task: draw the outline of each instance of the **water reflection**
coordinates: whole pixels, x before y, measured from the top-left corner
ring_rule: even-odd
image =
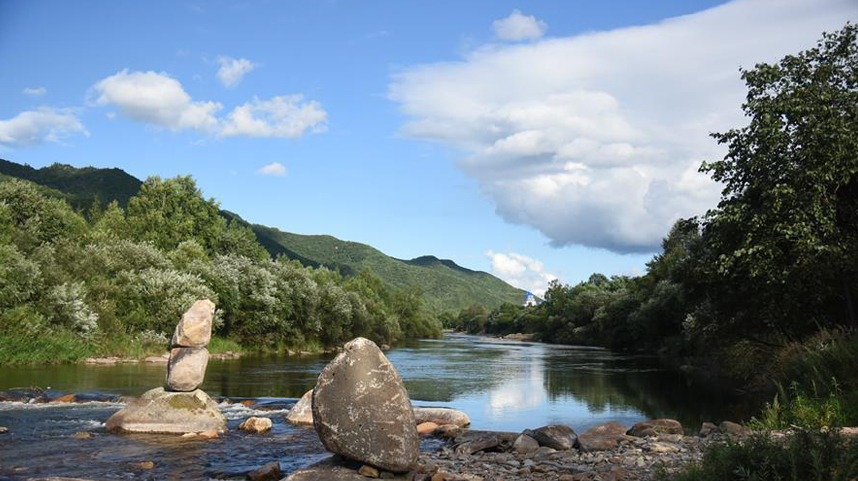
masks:
[[[620,355],[601,349],[494,340],[482,337],[453,335],[443,339],[414,341],[400,345],[387,353],[401,375],[412,398],[417,404],[449,406],[469,412],[475,427],[483,429],[519,430],[553,422],[567,424],[578,430],[608,420],[629,424],[648,417],[674,417],[690,428],[705,420],[740,419],[737,413],[726,410],[733,400],[716,392],[706,392],[680,374],[661,369],[654,358]],[[213,396],[240,398],[297,398],[314,386],[318,374],[332,356],[285,357],[273,355],[246,357],[238,360],[210,362],[203,388]],[[122,364],[111,366],[73,365],[3,369],[0,373],[0,390],[12,387],[37,386],[68,392],[96,391],[119,394],[136,395],[163,383],[164,364]]]

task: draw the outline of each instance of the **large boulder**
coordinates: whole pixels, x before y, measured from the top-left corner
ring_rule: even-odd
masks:
[[[609,422],[591,428],[578,436],[578,446],[581,450],[586,452],[610,450],[617,448],[620,442],[631,438],[626,434],[627,428],[615,422]]]
[[[312,400],[313,390],[308,390],[288,412],[285,417],[285,420],[290,423],[298,425],[313,425],[313,419]]]
[[[211,339],[212,323],[213,317],[215,310],[215,305],[209,299],[203,299],[195,302],[189,310],[185,312],[175,329],[171,344],[174,347],[206,347]]]
[[[220,411],[216,402],[201,390],[190,392],[169,392],[160,387],[147,392],[110,417],[105,424],[107,430],[113,432],[140,433],[179,434],[209,431],[224,432],[226,428],[226,420]]]
[[[470,419],[466,413],[454,409],[444,408],[418,407],[413,408],[416,424],[421,424],[427,422],[433,422],[439,425],[446,425],[450,424],[462,427],[470,426]]]
[[[549,447],[558,450],[569,450],[575,446],[577,438],[576,434],[570,427],[563,425],[548,425],[532,430],[525,430],[524,434],[528,435],[537,441],[540,446]]]
[[[318,379],[312,398],[312,409],[315,428],[324,446],[331,452],[392,472],[406,472],[416,462],[419,452],[419,442],[414,415],[408,394],[396,370],[375,343],[364,338],[356,338],[345,345],[343,351],[325,367]]]
[[[180,347],[171,349],[169,362],[167,366],[166,382],[165,386],[169,391],[188,392],[198,389],[202,384],[204,380],[209,354],[207,348],[196,348]]]

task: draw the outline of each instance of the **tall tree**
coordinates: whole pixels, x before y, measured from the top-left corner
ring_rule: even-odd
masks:
[[[750,122],[747,126],[712,135],[729,149],[723,160],[703,165],[702,170],[725,185],[718,208],[708,213],[702,229],[713,274],[719,287],[710,298],[721,314],[731,316],[745,330],[776,328],[788,336],[801,334],[822,324],[849,323],[857,326],[855,300],[858,283],[858,49],[856,25],[847,24],[841,31],[825,34],[815,47],[772,64],[759,64],[741,74],[749,89],[743,109]]]

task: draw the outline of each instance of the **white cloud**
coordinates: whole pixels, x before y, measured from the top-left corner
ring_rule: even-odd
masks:
[[[257,170],[258,174],[269,176],[278,176],[282,177],[286,176],[287,172],[286,168],[278,162],[274,162],[264,166]]]
[[[317,101],[305,101],[301,95],[276,96],[268,100],[261,100],[257,99],[234,108],[226,118],[220,132],[221,136],[233,136],[240,135],[258,137],[281,137],[292,138],[300,136],[308,131],[319,132],[326,130],[327,113]]]
[[[194,102],[179,82],[163,72],[130,72],[126,69],[100,81],[93,88],[98,96],[95,102],[100,105],[113,105],[123,114],[134,120],[153,124],[173,130],[195,129],[206,131],[212,131],[216,129],[218,121],[215,115],[222,107],[221,103],[211,102]]]
[[[491,273],[514,286],[531,292],[542,298],[550,282],[558,277],[546,271],[542,262],[532,258],[513,252],[501,253],[490,250],[485,253],[489,257],[491,264]]]
[[[237,106],[224,117],[218,117],[217,113],[223,109],[222,103],[208,101],[194,101],[179,81],[162,72],[130,72],[126,69],[102,80],[94,85],[95,103],[99,105],[113,105],[122,114],[134,120],[174,130],[193,129],[220,136],[284,137],[295,138],[309,132],[317,133],[326,130],[327,113],[317,101],[305,100],[302,95],[276,96],[266,100],[255,99],[251,102]]]
[[[745,92],[738,70],[814,46],[822,31],[836,30],[858,14],[858,3],[851,0],[738,0],[711,9],[649,25],[513,45],[489,43],[457,61],[412,66],[395,75],[388,94],[411,119],[402,127],[405,134],[458,147],[465,155],[458,163],[494,201],[498,213],[509,222],[533,226],[546,235],[555,246],[578,244],[625,252],[653,252],[676,218],[701,214],[715,205],[721,187],[696,171],[702,160],[717,160],[725,153],[707,134],[745,124],[740,108]]]
[[[548,26],[545,22],[538,20],[533,16],[526,16],[516,9],[507,17],[493,22],[493,27],[496,37],[506,40],[511,40],[516,41],[528,39],[536,39],[542,37],[547,30]]]
[[[47,92],[46,88],[42,87],[38,87],[34,88],[30,87],[23,88],[22,94],[33,97],[39,97],[44,96]]]
[[[33,111],[25,111],[8,120],[0,120],[0,146],[9,147],[22,147],[39,145],[45,142],[60,142],[65,138],[75,134],[89,135],[79,119],[73,112],[67,109],[53,109],[44,107]]]
[[[219,56],[217,60],[220,65],[217,75],[220,80],[225,87],[232,88],[238,85],[242,80],[244,75],[255,69],[258,65],[245,58],[237,59],[225,56]]]

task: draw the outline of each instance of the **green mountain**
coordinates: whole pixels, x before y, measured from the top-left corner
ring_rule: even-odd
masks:
[[[90,207],[96,199],[104,205],[115,200],[124,208],[127,204],[129,199],[139,191],[142,182],[119,168],[101,169],[92,167],[78,168],[69,165],[56,163],[47,167],[36,169],[28,165],[23,165],[0,159],[0,175],[21,178],[62,193],[62,197],[74,207],[80,209],[85,209]]]
[[[355,242],[344,241],[328,235],[303,235],[285,232],[267,226],[248,223],[237,214],[222,210],[222,215],[229,220],[251,227],[260,243],[273,256],[283,255],[312,267],[324,266],[347,276],[354,275],[364,270],[373,272],[391,286],[406,289],[415,286],[420,288],[429,307],[436,312],[460,310],[474,303],[480,303],[490,309],[505,302],[518,304],[524,301],[525,292],[487,273],[464,268],[449,260],[443,260],[433,256],[423,256],[408,260],[391,257],[368,245]],[[138,192],[142,182],[120,169],[77,168],[61,163],[38,169],[0,159],[0,182],[6,177],[16,177],[31,181],[41,186],[46,194],[61,197],[77,208],[87,209],[96,198],[103,204],[116,200],[124,207],[130,198]]]

